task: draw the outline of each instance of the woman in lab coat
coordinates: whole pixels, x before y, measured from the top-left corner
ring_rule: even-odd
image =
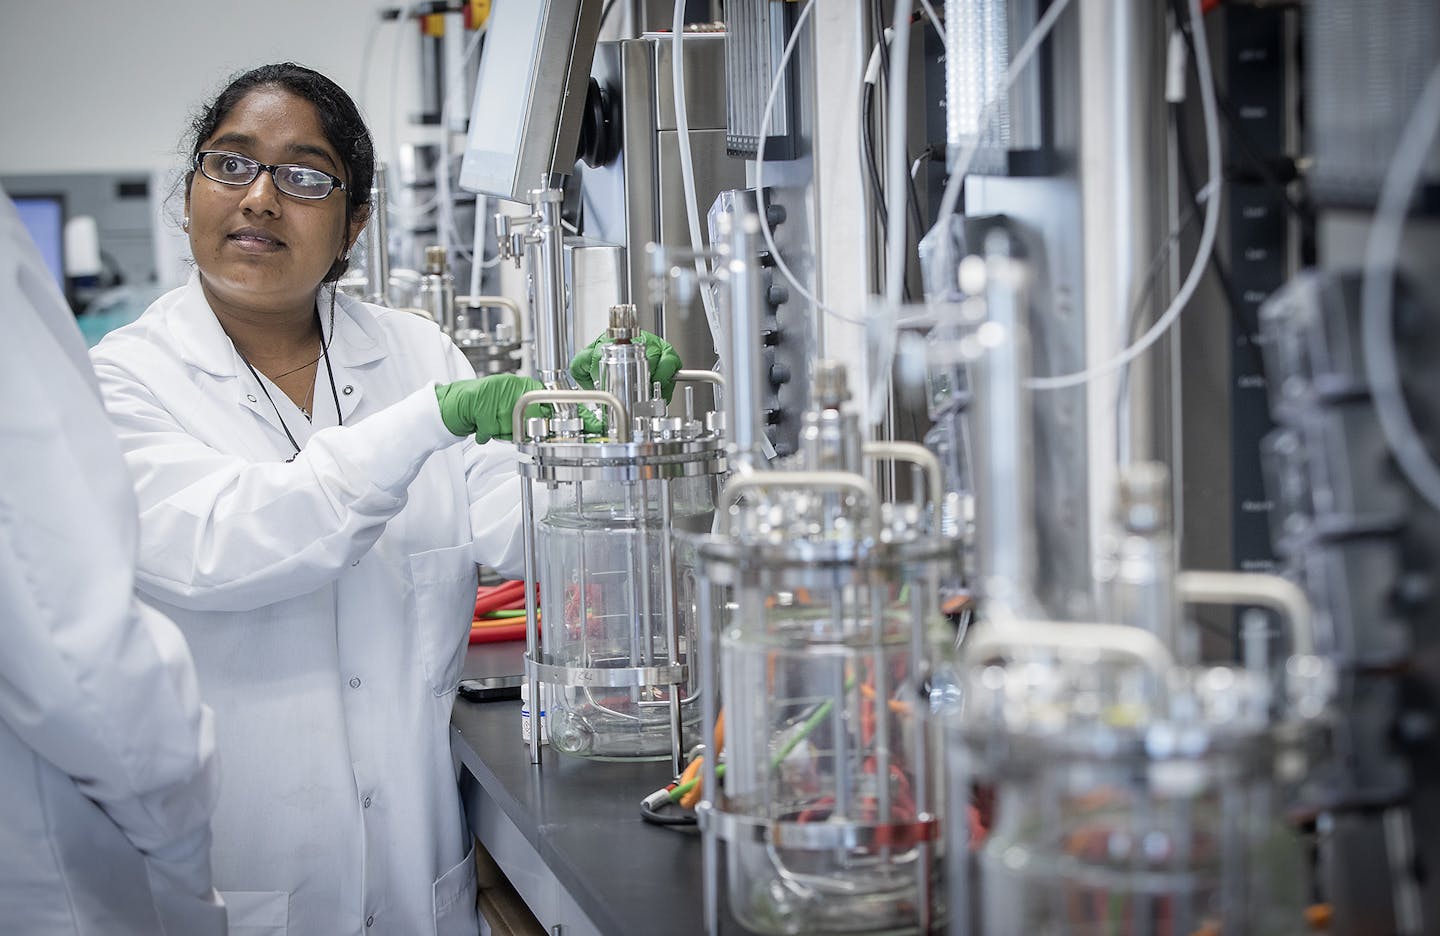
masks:
[[[337,296],[333,286],[366,219],[373,168],[371,139],[350,97],[318,72],[288,64],[259,68],[236,79],[196,121],[192,169],[185,188],[186,225],[197,268],[188,282],[99,344],[92,357],[138,493],[141,525],[140,593],[179,624],[193,649],[204,699],[214,708],[224,777],[214,824],[214,873],[236,934],[475,934],[474,859],[462,818],[447,723],[474,607],[477,562],[514,576],[522,570],[519,493],[512,448],[461,437],[481,424],[508,426],[510,408],[536,382],[511,376],[479,381],[454,344],[426,319]]]
[[[211,887],[209,819],[216,793],[213,721],[200,702],[194,669],[180,633],[159,614],[134,599],[137,509],[74,317],[5,193],[0,189],[0,309],[7,333],[0,345],[0,479],[0,805],[0,932],[52,936],[223,936],[226,916]]]

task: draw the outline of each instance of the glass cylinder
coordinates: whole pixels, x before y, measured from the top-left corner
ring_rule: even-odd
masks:
[[[1304,854],[1297,836],[1278,812],[1272,781],[1254,774],[1235,756],[1214,755],[1204,758],[1148,762],[1131,760],[1058,762],[1000,780],[995,791],[995,811],[988,836],[973,849],[975,898],[963,932],[996,936],[1105,936],[1131,933],[1217,936],[1233,933],[1298,934],[1306,931],[1303,915]]]
[[[917,637],[935,624],[934,589],[909,585],[903,571],[840,567],[827,583],[823,574],[803,574],[788,583],[783,570],[759,573],[760,582],[733,588],[729,620],[720,632],[719,665],[725,716],[723,810],[752,825],[781,824],[795,830],[732,838],[728,845],[728,894],[732,914],[749,930],[761,934],[917,932],[920,919],[939,920],[935,898],[941,883],[938,844],[932,840],[940,800],[928,709],[922,711],[923,653]],[[821,845],[803,840],[811,827],[825,831],[852,827],[851,844]]]
[[[703,476],[662,481],[558,483],[551,493],[547,513],[537,526],[543,659],[550,664],[581,669],[614,669],[667,666],[671,658],[665,611],[664,551],[673,546],[664,524],[664,498],[671,498],[671,522],[676,529],[708,529],[713,507],[710,478]],[[548,718],[552,750],[603,760],[664,759],[671,754],[670,699],[677,688],[681,696],[682,748],[692,745],[698,724],[697,678],[694,665],[681,685],[650,684],[627,687],[553,685]],[[687,663],[695,640],[694,547],[675,539],[673,587],[681,663]]]

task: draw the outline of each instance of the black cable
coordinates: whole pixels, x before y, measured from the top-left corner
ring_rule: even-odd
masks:
[[[911,163],[907,150],[905,157],[908,207],[910,211],[910,222],[914,225],[917,242],[925,233],[924,220],[920,210],[918,195],[913,178],[909,174],[908,168]],[[880,8],[882,4],[877,4],[876,17],[877,23],[880,27],[878,47],[880,56],[880,79],[886,83],[887,95],[889,92],[888,84],[890,71],[889,45],[884,34],[884,15]],[[917,13],[912,14],[911,23],[922,14]]]
[[[640,807],[641,815],[643,820],[652,824],[667,827],[692,827],[698,824],[696,817],[692,814],[669,815],[658,811],[652,808],[647,801],[642,800]]]
[[[1239,298],[1233,286],[1233,282],[1227,267],[1216,249],[1210,252],[1210,267],[1220,284],[1233,326],[1248,338],[1246,344],[1254,358],[1254,362],[1263,374],[1264,359],[1257,345],[1249,337],[1257,333],[1259,328],[1258,321],[1253,322],[1247,321],[1240,307]],[[1179,104],[1171,106],[1171,115],[1175,130],[1177,158],[1182,183],[1189,201],[1198,206],[1198,188],[1193,166],[1191,165],[1183,116]]]
[[[862,130],[862,148],[881,229],[888,229],[888,213],[884,190],[875,155],[873,133],[873,102],[876,86],[872,83],[866,81],[862,102],[861,126]]]
[[[1236,114],[1226,93],[1217,83],[1214,88],[1217,105],[1235,148],[1239,149],[1249,168],[1253,169],[1263,182],[1274,190],[1284,202],[1286,209],[1304,225],[1313,225],[1314,213],[1306,197],[1302,196],[1302,202],[1296,202],[1290,193],[1287,183],[1279,178],[1267,158],[1263,156]],[[1194,61],[1198,54],[1193,34],[1186,0],[1171,0],[1170,4],[1176,25],[1185,41],[1190,60]]]
[[[874,128],[874,96],[878,79],[874,82],[863,81],[861,126],[862,148],[868,176],[881,229],[888,230],[888,207],[883,183],[875,153]],[[915,226],[916,243],[925,234],[924,223],[919,207],[918,194],[908,170],[909,163],[907,154],[907,190],[908,206],[911,210],[910,222]],[[888,76],[889,64],[888,47],[883,28],[883,14],[878,4],[871,9],[880,38],[877,44],[881,63],[880,72]],[[908,278],[902,276],[902,302],[912,301]]]

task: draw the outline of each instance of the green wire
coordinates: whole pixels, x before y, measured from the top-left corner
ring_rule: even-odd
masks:
[[[481,616],[481,620],[488,619],[501,619],[520,618],[526,615],[525,609],[515,609],[513,610],[498,610],[489,612]]]
[[[793,751],[796,746],[808,736],[829,713],[833,707],[833,700],[825,700],[805,722],[802,727],[771,759],[771,769],[777,769],[787,756]],[[853,686],[853,678],[844,686],[847,691]]]
[[[834,699],[829,699],[822,703],[803,724],[801,729],[771,758],[771,769],[777,769],[798,744],[803,740],[828,716],[834,705]],[[695,778],[675,788],[670,794],[670,799],[675,802],[700,782],[701,777],[698,773]],[[847,692],[855,686],[855,678],[853,674],[846,682],[844,688]],[[717,780],[724,775],[725,765],[720,763],[716,767]]]

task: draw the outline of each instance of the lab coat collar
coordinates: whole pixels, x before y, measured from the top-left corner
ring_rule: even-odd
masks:
[[[198,272],[192,272],[188,281],[178,292],[177,301],[170,306],[166,327],[175,340],[179,355],[188,363],[219,378],[237,378],[237,402],[277,430],[282,430],[279,418],[210,308],[200,284]],[[386,357],[386,345],[378,339],[381,329],[375,315],[364,303],[343,294],[336,295],[333,337],[331,333],[329,293],[323,289],[319,295],[321,325],[334,375],[342,420],[349,421],[363,397],[364,375],[356,370]],[[328,384],[328,376],[322,371],[321,380]]]
[[[193,272],[179,292],[178,300],[172,307],[166,323],[184,361],[218,377],[238,376],[246,370],[244,363],[208,305],[197,272]],[[321,329],[329,345],[328,350],[333,368],[353,368],[384,358],[387,349],[378,338],[380,329],[373,313],[361,302],[343,294],[336,295],[333,339],[330,333],[328,290],[322,290],[319,296]]]

